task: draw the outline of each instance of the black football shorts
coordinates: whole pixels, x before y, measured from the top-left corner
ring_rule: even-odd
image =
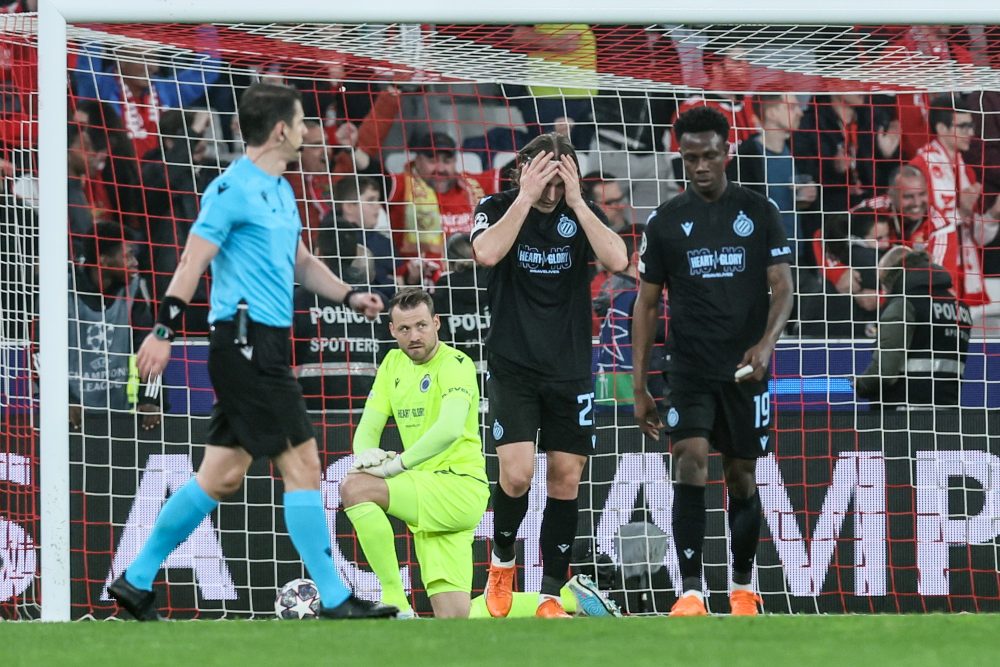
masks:
[[[767,379],[740,383],[695,377],[696,376],[668,373],[671,403],[664,420],[673,444],[691,437],[703,437],[708,439],[713,448],[726,456],[745,459],[754,459],[766,455],[771,445],[770,427],[772,422],[772,412]]]
[[[208,364],[209,375],[216,395],[207,436],[208,444],[243,448],[256,458],[278,456],[291,446],[297,446],[314,437],[301,388],[290,369],[291,345],[289,328],[268,327],[254,323],[249,326],[246,345],[236,345],[234,327],[231,322],[217,322],[212,326]]]
[[[487,424],[488,440],[494,448],[517,442],[537,442],[540,450],[566,452],[586,456],[592,455],[596,444],[593,403],[594,395],[593,381],[589,378],[577,380],[547,380],[537,375],[520,371],[517,366],[493,355],[488,362],[487,381],[489,401],[489,412]]]

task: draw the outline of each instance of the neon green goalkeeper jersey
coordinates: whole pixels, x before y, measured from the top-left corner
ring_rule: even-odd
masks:
[[[399,349],[391,350],[379,367],[365,407],[393,417],[396,422],[405,451],[417,442],[438,420],[442,401],[457,394],[469,402],[462,435],[443,451],[415,466],[416,470],[435,471],[439,470],[471,475],[486,481],[485,464],[479,432],[479,410],[480,396],[476,370],[471,357],[441,342],[434,357],[425,364],[415,364]]]

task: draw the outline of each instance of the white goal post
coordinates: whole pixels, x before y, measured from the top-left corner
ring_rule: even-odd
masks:
[[[67,23],[107,22],[112,23],[149,22],[195,23],[366,22],[399,23],[430,22],[483,23],[535,23],[567,21],[595,23],[778,23],[847,25],[893,23],[1000,23],[1000,11],[994,3],[966,0],[944,4],[936,0],[887,0],[878,4],[863,0],[848,0],[819,6],[795,0],[729,0],[706,3],[702,0],[684,0],[667,4],[659,0],[628,0],[618,3],[595,0],[540,4],[535,0],[508,0],[502,3],[460,4],[447,0],[404,2],[397,0],[372,0],[359,4],[327,4],[306,0],[284,0],[279,3],[239,0],[148,0],[123,4],[97,0],[38,0],[40,247],[40,373],[43,378],[65,378],[68,372],[67,355],[50,352],[68,348],[66,322],[68,316],[66,220],[68,216],[66,151]],[[66,381],[40,382],[41,580],[44,588],[43,621],[67,621],[71,614],[68,392]]]

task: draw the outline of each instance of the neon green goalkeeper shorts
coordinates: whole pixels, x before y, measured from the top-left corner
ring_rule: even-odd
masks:
[[[431,471],[413,470],[385,480],[389,490],[389,506],[388,513],[405,521],[413,534],[416,553],[425,589],[428,595],[446,592],[471,592],[473,567],[472,556],[472,544],[475,530],[484,515],[489,497],[489,486],[485,481],[471,476],[445,471]]]

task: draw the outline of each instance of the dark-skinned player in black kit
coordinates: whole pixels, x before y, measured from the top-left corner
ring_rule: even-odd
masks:
[[[659,207],[650,219],[641,245],[639,270],[642,280],[633,315],[635,418],[642,432],[657,441],[664,426],[646,383],[658,304],[666,286],[671,310],[667,345],[671,360],[668,370],[671,404],[666,416],[671,441],[674,472],[672,530],[682,578],[681,595],[671,610],[671,616],[707,615],[703,594],[702,551],[705,534],[705,489],[710,446],[722,454],[732,555],[731,609],[732,615],[757,615],[760,598],[750,586],[761,524],[761,507],[755,479],[756,461],[770,450],[771,407],[768,386],[770,359],[792,309],[793,291],[789,262],[794,257],[775,205],[762,195],[728,181],[724,174],[729,152],[727,119],[715,109],[701,106],[681,114],[674,127],[689,184],[688,190]]]

